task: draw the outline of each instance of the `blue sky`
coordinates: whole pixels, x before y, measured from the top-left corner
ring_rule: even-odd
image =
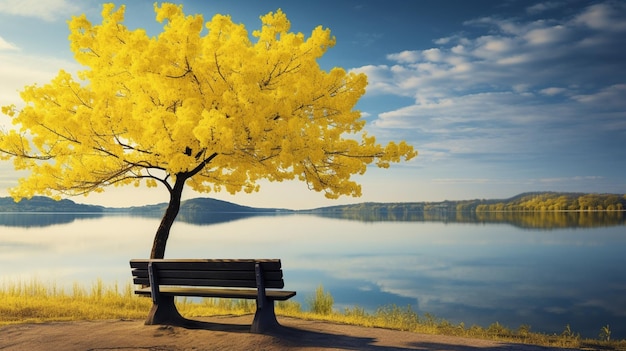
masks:
[[[358,106],[369,123],[367,129],[381,141],[406,140],[421,153],[413,161],[382,170],[371,167],[365,175],[356,178],[363,186],[363,197],[326,200],[322,194],[309,191],[304,183],[263,183],[259,194],[232,196],[226,193],[200,195],[187,191],[185,197],[208,196],[253,206],[266,207],[306,208],[367,201],[388,202],[453,200],[481,198],[505,198],[527,191],[566,191],[626,193],[626,1],[579,1],[433,0],[415,1],[399,0],[239,1],[182,1],[186,13],[202,13],[207,21],[216,13],[230,14],[235,22],[244,23],[250,32],[260,26],[259,15],[281,8],[291,21],[293,31],[309,34],[318,24],[330,28],[338,43],[319,61],[325,70],[337,66],[368,74],[368,89]],[[19,103],[18,93],[26,84],[48,82],[61,68],[71,71],[80,69],[69,52],[67,19],[84,12],[93,23],[100,23],[101,1],[37,0],[0,0],[0,105]],[[72,199],[78,202],[122,206],[161,202],[169,198],[165,189],[114,188],[102,194]],[[141,27],[156,35],[161,27],[154,19],[153,1],[128,1],[125,24],[131,28]],[[19,177],[8,162],[0,163],[0,197]],[[0,125],[8,127],[8,119],[0,115]]]

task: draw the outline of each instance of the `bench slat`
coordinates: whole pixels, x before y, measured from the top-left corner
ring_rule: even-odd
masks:
[[[256,299],[257,295],[257,289],[227,289],[205,288],[191,288],[169,287],[160,287],[160,294],[164,295],[175,296],[204,297],[243,299]],[[296,295],[296,291],[288,291],[282,290],[278,291],[274,290],[266,290],[266,295],[269,299],[284,301]],[[149,287],[134,290],[136,294],[149,296],[152,293]]]
[[[214,270],[200,271],[178,270],[163,269],[162,267],[158,266],[159,272],[159,277],[166,278],[176,277],[185,278],[193,278],[197,279],[212,278],[219,279],[252,280],[256,279],[254,271],[236,271]],[[264,276],[266,280],[281,280],[283,277],[282,271],[264,271]],[[134,277],[143,278],[148,278],[148,273],[147,269],[133,269],[132,274]]]
[[[159,280],[159,285],[182,286],[211,286],[234,287],[243,287],[252,288],[257,287],[255,283],[249,281],[233,280],[195,280],[175,279],[174,278],[167,280]],[[284,281],[274,281],[266,282],[266,288],[279,289],[284,288]],[[133,278],[133,283],[137,285],[150,285],[149,278]]]
[[[212,275],[208,272],[198,272],[198,276],[192,275],[195,272],[187,271],[183,274],[177,275],[175,271],[165,271],[158,268],[159,278],[158,280],[160,285],[178,285],[201,286],[245,287],[254,288],[257,284],[253,271],[246,275],[241,272],[235,272],[221,271],[217,275]],[[269,288],[277,288],[279,289],[284,287],[284,281],[282,278],[282,272],[271,272],[266,275],[265,285]],[[149,277],[147,271],[141,271],[133,270],[133,280],[134,284],[143,285],[150,285]]]
[[[159,285],[174,286],[210,286],[251,288],[256,287],[256,282],[248,280],[238,280],[200,279],[172,278],[165,278],[159,277],[158,282]],[[284,287],[283,281],[267,282],[265,287],[279,289]],[[149,283],[149,279],[145,278],[143,279],[133,279],[134,284],[145,285],[144,283]]]
[[[254,271],[255,263],[259,262],[264,271],[275,271],[281,269],[281,263],[279,259],[262,259],[258,260],[250,259],[178,259],[174,260],[170,259],[132,259],[130,263],[131,268],[147,268],[147,264],[151,261],[157,264],[160,269],[197,270],[233,270]]]

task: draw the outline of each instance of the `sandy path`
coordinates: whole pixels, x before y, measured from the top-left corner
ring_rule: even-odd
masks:
[[[544,350],[566,350],[528,345],[502,343],[484,340],[421,334],[374,328],[369,328],[281,317],[279,319],[284,328],[279,332],[271,335],[250,334],[248,331],[252,316],[240,317],[216,317],[202,318],[203,323],[200,329],[189,329],[167,326],[145,326],[142,321],[135,320],[127,321],[89,321],[15,325],[0,327],[0,350],[7,351],[57,351],[102,351],[106,350],[129,351],[141,350],[156,351],[252,350],[308,350],[369,350],[373,351],[390,350],[484,351],[507,350],[533,351]]]

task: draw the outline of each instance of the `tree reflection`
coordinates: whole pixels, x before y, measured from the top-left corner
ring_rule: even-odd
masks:
[[[265,216],[274,216],[293,212],[231,212],[192,210],[181,210],[176,220],[187,223],[198,225],[209,225],[230,222],[252,217]],[[139,211],[133,211],[132,216],[160,219],[162,217],[163,213],[159,211],[147,211],[143,212]]]
[[[482,224],[491,223],[495,224],[500,223],[509,224],[521,228],[550,230],[564,228],[587,228],[626,225],[626,213],[622,211],[576,212],[484,212],[462,211],[348,211],[313,211],[312,214],[323,217],[369,222],[388,221],[403,221],[461,223],[478,223]]]
[[[342,211],[323,211],[245,212],[191,211],[180,211],[179,220],[188,224],[201,225],[210,225],[236,221],[253,217],[268,216],[281,216],[299,213],[311,214],[321,217],[367,222],[431,222],[485,224],[508,224],[521,228],[538,230],[548,230],[566,228],[586,228],[619,226],[626,225],[626,212],[618,211],[578,212],[517,212],[505,211],[501,212],[445,211],[369,211],[365,210],[357,211],[346,210]],[[145,211],[147,212],[118,213],[0,213],[0,226],[17,227],[44,227],[53,225],[66,224],[79,220],[108,216],[123,215],[159,219],[163,214],[159,211]]]
[[[66,224],[83,219],[98,218],[104,215],[101,213],[0,213],[0,226],[15,227],[23,227],[27,228],[32,227],[43,227],[55,225]]]

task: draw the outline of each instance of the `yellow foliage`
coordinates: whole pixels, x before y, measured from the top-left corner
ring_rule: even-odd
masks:
[[[1,109],[12,120],[17,129],[0,133],[0,157],[13,160],[15,168],[31,171],[11,193],[17,198],[44,195],[77,194],[98,191],[109,185],[154,185],[159,182],[169,187],[174,180],[181,179],[197,191],[257,192],[260,178],[275,181],[298,178],[330,198],[346,195],[360,196],[360,186],[350,179],[353,174],[362,174],[371,162],[381,167],[414,157],[416,152],[404,142],[381,145],[361,131],[366,123],[354,106],[365,91],[367,80],[364,74],[347,73],[344,69],[321,70],[316,60],[336,43],[329,30],[317,26],[307,38],[304,34],[289,32],[290,22],[281,10],[261,16],[262,27],[253,32],[254,43],[243,25],[233,23],[230,17],[218,14],[206,23],[201,15],[185,15],[182,6],[167,3],[155,6],[156,20],[164,25],[158,36],[149,36],[144,29],[129,30],[124,24],[125,6],[103,5],[101,24],[92,24],[84,14],[69,20],[71,49],[77,62],[86,67],[75,76],[62,70],[48,84],[27,86],[21,94],[25,107],[18,111],[12,104]]]

